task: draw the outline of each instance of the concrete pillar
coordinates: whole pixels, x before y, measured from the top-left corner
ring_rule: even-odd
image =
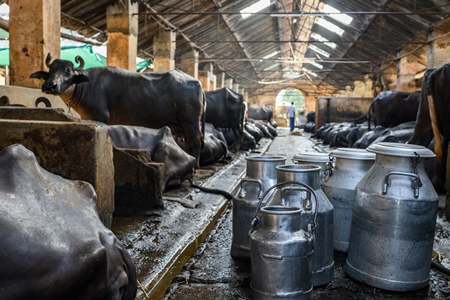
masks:
[[[402,57],[398,62],[397,67],[397,83],[396,88],[398,91],[409,92],[414,92],[416,88],[415,87],[415,76],[417,72],[417,63],[412,56]],[[401,56],[402,52],[400,51],[397,55]]]
[[[249,97],[248,92],[245,92],[244,95],[244,102],[248,102]]]
[[[233,86],[232,90],[236,91],[237,93],[239,90],[239,84],[238,83],[234,83]]]
[[[427,68],[437,68],[449,62],[450,52],[450,36],[446,36],[434,41],[429,45],[428,53]],[[441,36],[447,33],[449,33],[439,28],[435,28],[429,35],[428,39],[432,39],[436,37]]]
[[[245,89],[242,87],[241,87],[238,92],[239,93],[243,95],[245,93]]]
[[[135,72],[136,70],[137,43],[138,29],[138,16],[133,14],[138,12],[138,3],[131,4],[131,0],[117,1],[116,4],[108,6],[106,12],[107,29],[108,33],[107,54],[107,66],[115,66]]]
[[[306,94],[304,98],[305,108],[305,116],[308,112],[315,111],[316,111],[316,106],[317,98],[314,96],[306,96]]]
[[[225,86],[231,89],[233,89],[233,78],[229,78],[225,79]]]
[[[198,79],[202,84],[204,91],[212,91],[216,89],[216,75],[213,74],[213,64],[211,63],[207,63],[199,73]]]
[[[370,77],[369,75],[365,75],[364,80],[365,78],[365,91],[363,97],[369,98],[373,98],[374,97],[373,86],[373,81]]]
[[[154,71],[157,72],[163,71],[167,71],[175,69],[175,63],[174,59],[176,46],[176,32],[168,31],[160,31],[158,35],[154,37],[153,41],[154,63]]]
[[[362,81],[358,80],[354,82],[354,86],[353,97],[363,97],[365,92],[365,83]]]
[[[10,10],[9,29],[10,51],[10,84],[12,85],[33,88],[40,88],[41,84],[38,80],[29,78],[33,72],[47,69],[45,65],[45,58],[50,51],[54,58],[60,58],[61,1],[57,0],[16,0],[9,2]]]
[[[225,87],[225,76],[226,76],[225,72],[221,72],[217,75],[217,89],[220,89]]]
[[[352,93],[352,89],[351,86],[347,85],[346,88],[345,96],[347,97],[351,97],[353,92]]]
[[[181,60],[181,64],[178,66],[182,71],[198,80],[198,60],[199,54],[197,50],[193,49],[192,50],[182,55]]]

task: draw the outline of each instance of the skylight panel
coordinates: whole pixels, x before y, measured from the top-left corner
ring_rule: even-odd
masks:
[[[327,21],[323,18],[319,18],[317,22],[317,24],[318,24],[323,27],[339,35],[340,36],[342,36],[344,32],[344,30],[330,22]]]
[[[329,42],[329,40],[316,33],[312,33],[311,37],[316,40],[319,41],[324,42],[324,44],[334,49],[336,48],[337,44],[332,42]]]
[[[268,59],[278,54],[279,52],[280,51],[275,51],[263,57],[263,59]]]
[[[330,13],[330,17],[346,25],[348,25],[352,22],[353,18],[348,15],[344,14],[340,14],[340,11],[331,6],[327,4],[326,3],[323,9],[323,12],[328,13]]]
[[[257,2],[240,11],[241,14],[243,18],[244,19],[251,16],[252,13],[255,13],[261,10],[262,10],[270,5],[270,0],[261,0]]]
[[[318,63],[313,61],[309,61],[308,63],[314,66],[319,69],[323,69],[323,65],[322,65]]]
[[[321,55],[327,57],[327,59],[330,55],[331,54],[321,49],[316,46],[312,45],[309,45],[309,48],[314,51]]]
[[[280,65],[280,63],[276,63],[270,66],[265,68],[264,71],[267,71],[273,69],[279,65]]]
[[[315,77],[317,77],[317,74],[308,69],[307,69],[303,67],[302,70],[303,71],[306,73]]]

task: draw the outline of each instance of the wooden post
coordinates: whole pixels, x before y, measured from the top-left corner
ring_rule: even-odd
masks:
[[[131,4],[131,0],[127,0],[123,1],[118,1],[113,5],[108,6],[106,13],[107,28],[108,32],[107,55],[107,66],[115,66],[135,72],[136,70],[137,43],[138,29],[138,16],[132,14],[138,12],[138,3]]]
[[[9,1],[10,11],[9,27],[10,43],[10,85],[34,88],[40,88],[42,83],[38,80],[29,78],[32,73],[38,71],[47,69],[45,65],[45,59],[50,51],[55,59],[60,57],[60,39],[61,17],[61,4],[59,0],[16,0]]]

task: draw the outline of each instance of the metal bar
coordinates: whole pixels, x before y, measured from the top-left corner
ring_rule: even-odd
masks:
[[[380,43],[387,44],[385,43],[412,44],[427,44],[427,42],[416,42],[396,40],[380,40],[376,41],[372,40],[366,41],[328,41],[306,40],[244,40],[238,41],[210,40],[192,40],[198,43],[289,43],[315,43],[322,44],[326,43],[345,44],[352,44],[357,42],[368,43]]]
[[[345,14],[348,15],[407,15],[449,15],[450,12],[444,12],[440,11],[436,12],[425,12],[421,11],[411,12],[405,12],[383,11],[348,11],[350,12],[328,13],[321,12],[301,13],[296,12],[288,13],[265,12],[245,13],[252,15],[269,15],[272,17],[313,17],[328,16]],[[240,15],[240,12],[220,12],[216,11],[206,12],[186,12],[145,12],[135,13],[132,15],[217,15],[215,14],[224,15]]]

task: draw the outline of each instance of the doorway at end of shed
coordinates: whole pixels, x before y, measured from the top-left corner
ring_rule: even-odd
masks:
[[[295,88],[287,88],[281,90],[278,94],[276,98],[276,114],[275,112],[276,119],[282,120],[286,120],[286,124],[288,124],[287,108],[293,103],[294,103],[296,110],[296,125],[304,124],[302,118],[304,117],[305,107],[305,101],[304,96],[301,91]]]

